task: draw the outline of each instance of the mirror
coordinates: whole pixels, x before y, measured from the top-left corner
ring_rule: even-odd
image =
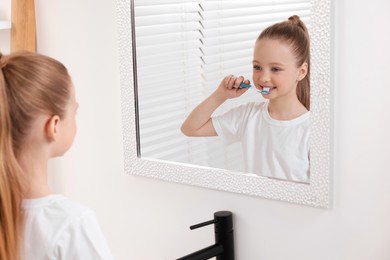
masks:
[[[136,0],[132,1],[118,1],[118,21],[120,54],[123,126],[126,171],[127,173],[198,186],[325,208],[330,206],[330,132],[331,33],[330,1],[252,1],[238,2],[221,0],[217,1],[153,1]],[[269,25],[286,19],[293,14],[298,14],[308,27],[311,44],[311,118],[310,183],[289,182],[265,177],[243,172],[242,158],[239,143],[226,147],[218,137],[196,138],[185,137],[180,131],[180,126],[190,111],[216,88],[223,77],[229,74],[241,75],[252,81],[252,59],[254,42],[261,30]],[[255,95],[254,91],[248,91],[241,97],[227,102],[220,110],[225,111],[240,104],[254,100],[258,101],[260,95]]]

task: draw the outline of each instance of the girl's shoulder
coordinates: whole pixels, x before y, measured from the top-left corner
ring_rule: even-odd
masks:
[[[26,222],[24,234],[24,249],[25,259],[113,259],[102,232],[99,225],[95,212],[88,208],[61,195],[51,195],[39,199],[25,200],[22,207],[26,214]]]
[[[23,201],[22,208],[27,214],[27,216],[33,217],[44,216],[49,219],[54,217],[58,220],[68,220],[74,218],[79,218],[84,215],[93,213],[93,211],[87,207],[83,205],[73,201],[66,197],[62,195],[57,194],[53,194],[41,198],[33,199],[27,199]]]

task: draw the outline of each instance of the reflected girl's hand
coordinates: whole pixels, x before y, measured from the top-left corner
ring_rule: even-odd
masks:
[[[237,98],[238,97],[245,93],[248,89],[239,87],[242,82],[247,83],[245,84],[250,84],[250,80],[244,80],[244,77],[242,76],[237,77],[233,75],[227,75],[221,82],[219,86],[216,91],[216,93],[220,98],[225,99]]]

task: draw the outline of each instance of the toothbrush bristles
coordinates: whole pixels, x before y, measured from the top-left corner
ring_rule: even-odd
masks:
[[[254,89],[260,93],[264,94],[268,94],[270,93],[270,89],[269,87],[265,87],[261,90],[259,90],[255,88]],[[252,85],[244,83],[243,81],[240,85],[240,88],[248,88],[246,89],[252,88]]]
[[[263,88],[261,91],[262,94],[269,94],[270,92],[270,88],[266,87],[268,88]]]

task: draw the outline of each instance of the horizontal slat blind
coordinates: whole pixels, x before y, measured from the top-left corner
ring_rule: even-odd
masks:
[[[202,36],[200,32],[201,26],[200,1],[196,0],[183,1],[179,0],[135,0],[135,18],[139,108],[141,156],[179,162],[205,164],[206,159],[205,155],[206,147],[204,140],[200,139],[188,140],[180,131],[180,127],[193,104],[198,103],[203,98],[202,89],[202,65],[201,40]],[[197,158],[191,162],[191,157]]]
[[[242,149],[238,143],[225,148],[220,138],[186,138],[180,131],[180,126],[192,109],[214,91],[225,76],[229,74],[242,75],[252,82],[252,58],[255,41],[262,30],[271,24],[285,20],[290,16],[296,14],[310,27],[310,0],[253,0],[249,1],[219,0],[135,0],[135,19],[140,127],[141,156],[178,162],[190,163],[219,168],[224,168],[243,171]],[[214,113],[221,113],[243,103],[256,100],[262,100],[261,96],[254,91],[249,91],[237,100],[229,100]]]

